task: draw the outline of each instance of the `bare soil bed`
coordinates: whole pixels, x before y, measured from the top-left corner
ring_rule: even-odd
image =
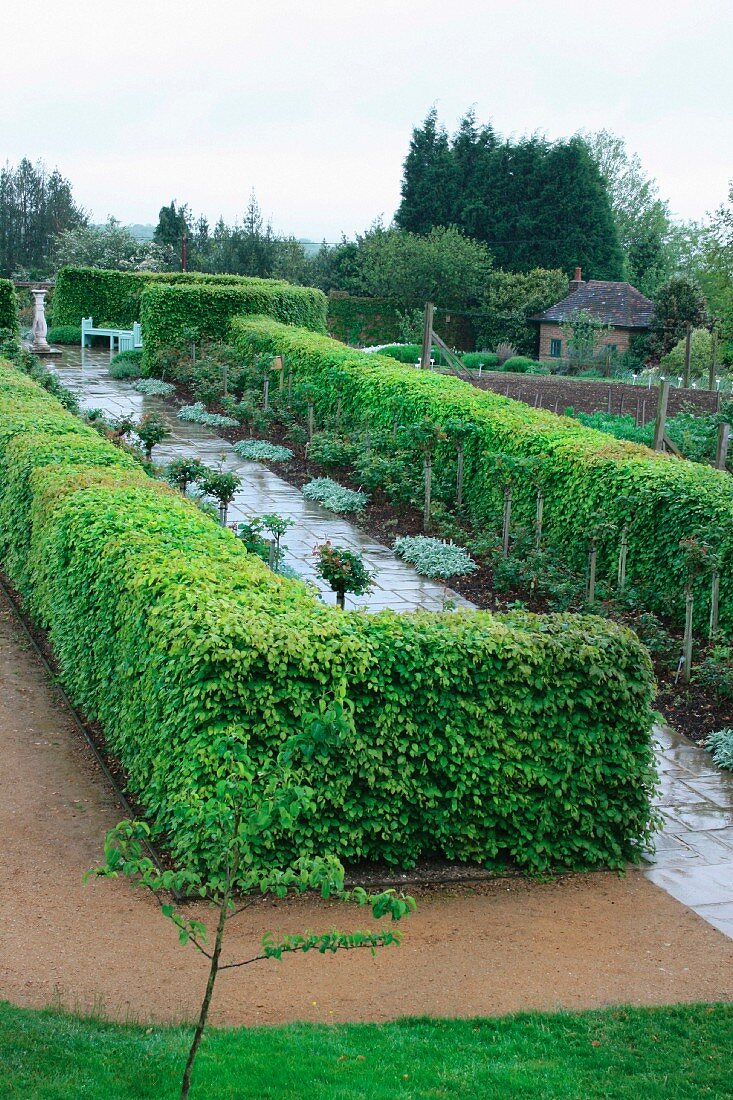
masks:
[[[475,373],[471,383],[478,388],[495,392],[530,405],[561,414],[569,406],[577,412],[590,413],[601,411],[619,415],[624,414],[636,416],[637,423],[644,424],[655,419],[658,388],[611,381],[595,381],[568,377],[516,374],[504,372],[483,372],[480,378]],[[670,389],[668,412],[670,417],[683,410],[709,414],[717,412],[719,407],[719,393],[705,390],[679,387]]]
[[[405,943],[371,957],[368,952],[323,959],[309,955],[222,975],[215,1000],[214,1020],[226,1024],[278,1023],[296,1019],[321,1021],[378,1020],[417,1014],[460,1016],[503,1013],[525,1008],[593,1007],[617,1003],[648,1004],[733,999],[733,942],[632,870],[624,879],[606,872],[539,883],[517,878],[417,889],[419,912],[404,925]],[[149,896],[133,892],[122,880],[82,885],[82,873],[99,859],[104,832],[122,816],[115,797],[4,599],[0,601],[0,820],[4,890],[0,894],[0,996],[29,1007],[58,1002],[69,1008],[146,1021],[191,1020],[197,1008],[205,980],[204,959],[178,944],[175,933]],[[251,954],[264,930],[295,931],[357,925],[353,912],[308,897],[291,903],[263,901],[242,916],[228,943],[227,960]]]

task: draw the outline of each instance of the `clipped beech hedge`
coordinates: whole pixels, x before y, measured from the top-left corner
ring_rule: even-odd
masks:
[[[26,377],[0,364],[0,560],[36,622],[47,629],[68,692],[89,718],[99,722],[139,801],[176,860],[202,864],[216,842],[206,801],[215,794],[217,776],[246,754],[256,763],[257,783],[280,766],[280,750],[314,791],[318,809],[260,858],[283,860],[299,853],[335,853],[346,859],[382,859],[409,867],[422,853],[535,870],[624,865],[646,836],[653,774],[650,734],[651,669],[644,649],[627,630],[592,617],[471,614],[344,613],[319,603],[301,583],[276,576],[236,538],[81,422]],[[341,721],[317,721],[336,703],[344,709]]]
[[[534,522],[537,483],[544,493],[544,537],[578,569],[584,569],[590,531],[598,533],[599,573],[615,579],[622,528],[627,527],[629,543],[627,582],[648,606],[682,620],[687,567],[680,540],[695,537],[709,544],[720,557],[720,629],[733,634],[733,479],[727,473],[614,438],[566,418],[478,389],[456,378],[404,366],[384,355],[359,353],[333,340],[283,326],[265,318],[238,318],[232,325],[233,342],[246,355],[257,351],[284,355],[296,378],[317,386],[316,413],[333,412],[340,399],[342,415],[377,426],[413,422],[426,416],[441,424],[452,418],[471,420],[480,431],[465,442],[464,503],[474,524],[495,529],[500,524],[503,505],[503,482],[494,457],[498,454],[536,460],[534,470],[514,481],[512,523],[530,530]],[[695,620],[700,630],[707,628],[710,605],[710,577],[702,575],[695,582]],[[437,450],[433,465],[455,461],[455,452],[448,440]]]
[[[79,325],[82,317],[92,316],[97,325],[127,327],[141,320],[141,298],[146,287],[228,286],[249,289],[250,295],[246,300],[260,313],[325,333],[326,313],[326,300],[319,290],[294,286],[283,281],[250,278],[233,275],[213,275],[196,272],[129,272],[64,266],[57,274],[53,302],[53,322],[54,326]],[[173,318],[164,314],[163,320],[170,328]]]
[[[190,339],[222,340],[228,336],[229,325],[233,317],[244,314],[264,314],[285,323],[322,333],[326,331],[326,298],[320,290],[265,280],[250,280],[231,285],[217,285],[209,283],[181,284],[158,283],[147,286],[142,294],[140,316],[143,335],[143,364],[147,370],[154,365],[159,352]]]
[[[17,334],[19,326],[18,323],[17,302],[14,284],[10,280],[4,279],[0,279],[0,329],[5,329]]]

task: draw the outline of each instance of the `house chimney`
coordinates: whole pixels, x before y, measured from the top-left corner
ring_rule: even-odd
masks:
[[[582,271],[580,266],[576,266],[573,279],[569,283],[568,294],[571,294],[585,284],[582,278]]]

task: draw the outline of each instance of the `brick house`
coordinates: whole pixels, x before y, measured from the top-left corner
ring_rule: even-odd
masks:
[[[595,280],[583,281],[580,267],[576,269],[566,297],[531,320],[539,324],[539,360],[546,360],[565,357],[567,335],[559,326],[578,312],[588,314],[601,324],[612,326],[611,330],[600,337],[597,347],[605,346],[620,355],[628,349],[631,337],[650,330],[654,309],[653,303],[629,283]]]

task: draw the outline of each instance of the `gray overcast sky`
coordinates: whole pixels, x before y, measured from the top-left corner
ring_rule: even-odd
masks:
[[[552,139],[584,129],[610,129],[626,139],[679,217],[700,217],[723,201],[733,172],[733,4],[730,0],[567,0],[354,2],[325,0],[265,4],[251,0],[42,0],[31,5],[0,0],[3,40],[0,158],[16,163],[23,155],[57,166],[73,182],[76,198],[100,221],[111,213],[126,222],[155,222],[160,205],[174,197],[214,220],[221,213],[228,222],[241,216],[252,188],[278,232],[333,240],[366,227],[377,215],[390,219],[398,203],[401,168],[412,129],[434,103],[451,131],[469,104],[504,136],[537,131]]]

